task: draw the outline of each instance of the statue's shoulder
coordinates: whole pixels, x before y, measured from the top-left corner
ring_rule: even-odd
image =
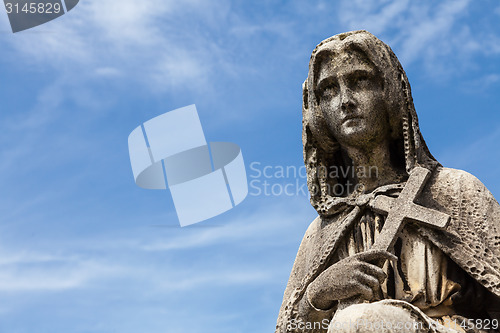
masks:
[[[476,177],[468,172],[463,170],[444,167],[436,167],[436,169],[431,180],[432,183],[438,185],[448,185],[452,187],[458,185],[476,188],[485,188],[484,184]]]
[[[335,235],[339,234],[337,229],[339,227],[337,223],[339,216],[343,216],[341,213],[340,215],[328,217],[317,216],[310,224],[305,233],[300,247],[311,249],[309,248],[315,248],[319,249],[319,247],[323,246],[327,239],[330,239],[330,241],[334,241]]]
[[[311,222],[306,231],[303,239],[306,240],[308,240],[315,235],[321,230],[322,220],[321,216],[318,215],[315,219]]]
[[[299,252],[312,252],[320,246],[321,246],[325,231],[323,225],[324,224],[322,216],[317,216],[310,224],[307,229],[304,235],[300,245]]]
[[[478,178],[466,171],[457,169],[442,167],[441,166],[436,168],[431,179],[430,179],[429,184],[431,191],[436,194],[440,193],[445,196],[449,196],[457,198],[468,198],[471,200],[488,197],[494,200],[493,196],[489,190],[486,187]]]

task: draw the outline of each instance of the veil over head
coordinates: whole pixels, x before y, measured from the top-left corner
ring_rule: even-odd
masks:
[[[333,176],[328,172],[320,172],[334,167],[348,169],[340,153],[340,147],[332,132],[328,130],[324,116],[320,109],[316,88],[321,63],[328,57],[335,59],[338,55],[347,52],[363,57],[364,61],[370,63],[382,77],[384,99],[387,103],[388,118],[390,123],[391,135],[391,158],[399,161],[408,174],[415,166],[421,166],[432,170],[439,164],[430,153],[420,132],[417,115],[414,106],[409,81],[399,61],[391,48],[369,32],[362,30],[335,35],[323,41],[315,48],[310,59],[308,76],[303,85],[303,130],[302,134],[304,161],[307,171],[307,182],[311,197],[311,203],[321,216],[327,216],[336,212],[335,208],[339,203],[348,200],[347,194],[339,196],[333,195],[330,190],[337,184],[341,184],[346,181],[338,176]]]
[[[492,293],[479,299],[492,317],[496,319],[500,294],[500,206],[491,193],[478,179],[464,171],[442,168],[430,153],[421,135],[407,77],[398,60],[390,48],[367,31],[356,31],[336,35],[320,43],[312,53],[308,76],[303,86],[303,137],[304,159],[308,175],[308,186],[311,193],[311,202],[320,215],[309,226],[299,248],[285,291],[276,327],[276,333],[301,332],[305,330],[291,326],[296,323],[322,323],[322,317],[330,321],[338,309],[335,305],[328,310],[316,309],[308,297],[308,287],[326,270],[341,259],[337,254],[344,241],[350,239],[356,222],[368,216],[362,206],[368,205],[375,196],[383,193],[393,195],[404,186],[405,177],[416,167],[423,167],[433,171],[430,186],[421,193],[421,206],[447,214],[452,218],[446,230],[438,230],[416,223],[412,225],[423,239],[433,244],[477,282]],[[387,135],[391,162],[404,176],[397,183],[383,185],[369,193],[352,195],[348,193],[334,195],[328,191],[332,184],[341,184],[347,179],[320,171],[335,167],[349,167],[350,160],[343,155],[341,147],[328,126],[317,99],[316,82],[322,65],[346,66],[357,63],[350,60],[359,60],[374,69],[377,79],[382,85],[376,87],[386,104],[379,108],[389,123]],[[478,294],[467,281],[463,292]],[[434,321],[426,331],[434,331]]]

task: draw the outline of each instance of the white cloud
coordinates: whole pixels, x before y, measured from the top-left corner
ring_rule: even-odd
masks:
[[[1,257],[0,260],[0,266],[5,265],[27,264],[51,262],[66,261],[71,258],[66,258],[62,256],[49,254],[36,253],[25,251],[20,252],[16,253],[8,253],[4,248],[0,252]]]
[[[138,282],[147,283],[149,288],[167,293],[181,290],[186,291],[205,287],[209,285],[215,288],[231,285],[241,285],[279,283],[288,273],[301,237],[314,215],[305,198],[272,199],[272,207],[264,205],[250,214],[241,214],[239,218],[224,225],[211,227],[169,228],[162,232],[151,232],[151,229],[141,229],[137,232],[125,231],[121,235],[117,233],[95,235],[58,241],[40,241],[29,246],[19,246],[2,241],[3,245],[0,249],[0,291],[19,292],[39,291],[46,292],[81,289],[112,284],[114,280],[119,280],[126,285],[132,285]],[[225,255],[228,250],[232,253],[240,253],[242,259],[254,255],[259,256],[274,247],[291,248],[289,257],[279,265],[264,264],[263,260],[242,260]],[[208,258],[217,258],[222,254],[227,259],[210,262],[199,261],[195,258],[208,251],[214,253]],[[278,259],[273,253],[267,253],[268,260]],[[102,252],[102,256],[90,255]],[[123,281],[124,276],[129,282]]]
[[[401,57],[410,63],[416,59],[430,55],[428,46],[432,45],[434,49],[438,42],[445,42],[449,35],[451,29],[456,21],[458,16],[463,13],[471,0],[461,0],[459,1],[450,1],[442,3],[439,7],[425,10],[427,17],[420,16],[421,8],[411,8],[412,16],[413,20],[406,23],[407,27],[403,33],[403,39]],[[440,49],[448,47],[446,42]]]
[[[500,39],[490,30],[477,30],[481,28],[471,26],[465,19],[468,17],[468,9],[473,3],[469,0],[450,0],[437,3],[423,1],[415,2],[393,0],[389,1],[378,1],[368,3],[364,1],[350,1],[344,0],[341,5],[341,11],[337,14],[340,20],[347,30],[360,29],[367,29],[382,39],[394,49],[403,66],[407,66],[413,63],[419,63],[423,65],[427,75],[439,80],[462,74],[478,65],[475,57],[479,55],[495,55],[500,54]]]
[[[218,288],[222,286],[239,285],[263,284],[268,282],[273,279],[276,275],[271,272],[253,267],[244,271],[237,267],[232,267],[229,269],[217,269],[195,270],[179,272],[173,276],[171,272],[165,275],[156,273],[162,278],[157,278],[155,288],[164,291],[191,291],[198,288],[205,288],[210,285],[213,288]]]
[[[31,253],[24,252],[11,254],[9,255],[2,251],[2,259],[0,262],[0,291],[5,292],[22,292],[37,291],[48,292],[79,288],[85,287],[90,281],[119,275],[120,269],[108,263],[104,264],[94,260],[85,260],[73,255],[68,257],[49,254]]]
[[[132,44],[137,46],[148,45],[162,42],[157,26],[155,29],[155,23],[159,23],[160,18],[175,9],[175,1],[170,1],[156,0],[139,2],[132,0],[122,0],[118,2],[110,0],[102,0],[100,1],[89,1],[80,5],[78,9],[84,11],[84,14],[79,17],[79,24],[87,24],[91,33],[102,32],[100,37],[117,45],[128,45]]]
[[[95,69],[95,75],[105,77],[117,77],[122,75],[122,72],[116,68],[112,67],[101,67]]]
[[[490,73],[492,74],[487,74],[481,77],[463,83],[462,88],[466,93],[473,95],[480,96],[486,92],[489,88],[495,84],[500,81],[500,75],[495,73]]]
[[[259,242],[273,239],[276,244],[283,242],[288,243],[290,240],[283,236],[295,232],[304,233],[306,228],[313,219],[309,205],[306,197],[290,198],[282,201],[279,206],[273,206],[273,209],[263,207],[247,216],[242,214],[237,220],[228,224],[222,226],[209,228],[194,229],[183,229],[178,232],[176,237],[155,241],[149,244],[145,244],[140,247],[147,251],[168,251],[172,250],[200,248],[220,245],[237,244],[245,241],[255,245]],[[293,211],[289,208],[294,206],[298,208]],[[251,196],[246,200],[252,200]]]
[[[37,34],[30,30],[13,35],[4,35],[3,39],[11,45],[16,52],[7,59],[14,64],[18,64],[21,59],[24,66],[29,65],[64,73],[74,81],[85,81],[90,73],[102,73],[103,68],[109,69],[143,85],[150,85],[155,89],[196,86],[196,81],[207,82],[207,77],[216,70],[224,70],[224,62],[230,62],[230,58],[218,59],[222,54],[213,51],[218,47],[214,42],[203,35],[203,27],[190,26],[190,16],[195,24],[204,19],[204,24],[210,24],[210,20],[217,21],[216,16],[225,14],[217,10],[225,7],[223,1],[218,5],[209,5],[195,0],[186,2],[153,0],[145,1],[124,0],[117,2],[113,0],[84,0],[73,10],[64,16],[37,28]]]
[[[380,34],[386,31],[391,25],[400,24],[402,16],[409,6],[409,0],[387,2],[379,2],[373,1],[369,2],[357,0],[355,1],[343,1],[340,6],[340,11],[338,15],[341,22],[344,25],[350,30],[355,30],[364,29],[376,34]]]

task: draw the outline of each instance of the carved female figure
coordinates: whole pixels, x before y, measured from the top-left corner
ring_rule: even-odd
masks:
[[[414,325],[407,332],[482,332],[498,328],[498,314],[500,307],[500,205],[480,181],[466,172],[442,167],[429,152],[420,132],[407,77],[392,50],[373,35],[365,31],[355,31],[334,36],[320,43],[312,53],[308,76],[303,87],[303,145],[311,202],[319,216],[311,223],[301,243],[285,292],[276,332],[403,332],[399,324]],[[444,230],[438,230],[408,219],[387,251],[376,247],[388,216],[375,207],[381,197],[398,199],[409,183],[409,176],[417,169],[427,171],[431,176],[423,185],[415,203],[429,212],[427,217],[449,215],[449,222]],[[380,329],[380,323],[386,323],[385,329]]]

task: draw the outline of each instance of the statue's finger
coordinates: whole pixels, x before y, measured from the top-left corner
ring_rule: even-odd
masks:
[[[364,261],[368,262],[372,262],[383,259],[387,260],[396,261],[398,260],[397,256],[387,251],[383,250],[368,250],[368,251],[358,254],[357,255],[358,259]]]
[[[374,293],[373,289],[365,285],[360,283],[357,289],[359,291],[359,295],[364,299],[369,300],[373,299],[374,295]]]
[[[377,288],[381,285],[380,284],[379,280],[371,275],[362,273],[358,275],[358,280],[360,283],[369,287],[373,290],[376,288]]]
[[[370,263],[362,262],[362,266],[361,267],[364,273],[368,274],[376,278],[379,282],[380,283],[384,281],[387,278],[387,274],[383,271],[383,269],[376,265]]]

